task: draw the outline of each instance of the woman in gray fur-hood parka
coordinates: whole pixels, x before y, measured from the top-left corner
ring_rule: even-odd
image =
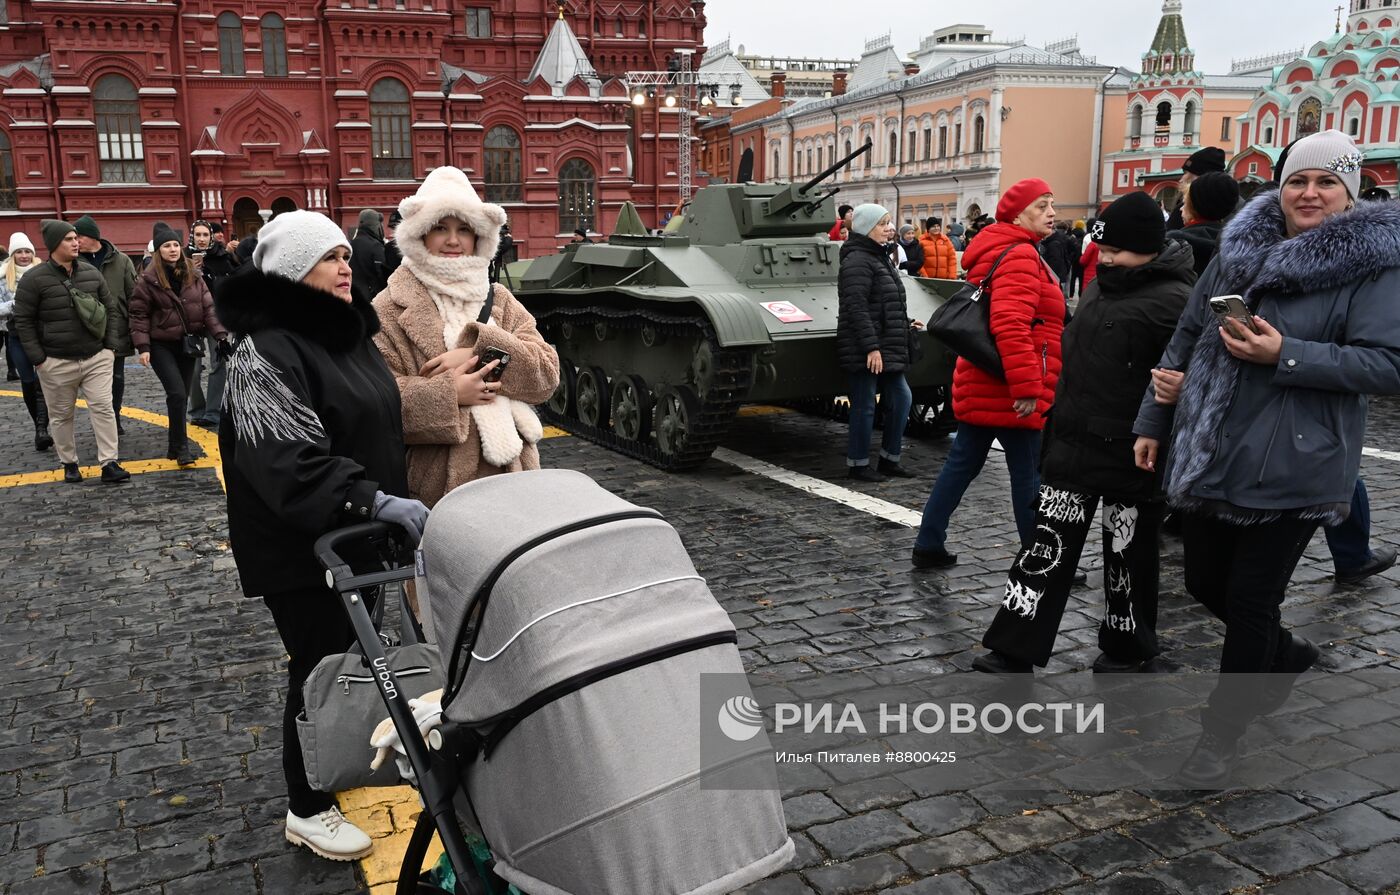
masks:
[[[1278,188],[1256,196],[1225,230],[1217,257],[1203,274],[1161,362],[1161,369],[1186,371],[1175,408],[1169,404],[1174,388],[1157,373],[1136,419],[1139,466],[1153,464],[1158,444],[1172,438],[1165,483],[1171,505],[1190,512],[1183,530],[1187,591],[1227,624],[1221,672],[1298,674],[1319,658],[1317,647],[1280,627],[1280,609],[1291,574],[1318,525],[1345,520],[1358,476],[1369,394],[1400,394],[1400,204],[1356,203],[1362,157],[1348,137],[1332,130],[1301,139],[1288,154]],[[1235,743],[1251,716],[1268,709],[1269,698],[1220,688],[1203,718],[1205,735],[1182,772],[1198,785],[1229,774]],[[1211,296],[1241,295],[1256,317],[1259,334],[1222,329],[1208,308]]]

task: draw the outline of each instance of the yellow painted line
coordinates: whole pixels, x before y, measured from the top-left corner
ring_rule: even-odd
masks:
[[[200,469],[213,469],[220,482],[221,488],[225,487],[223,472],[216,434],[190,424],[187,428],[187,438],[199,445],[205,456],[189,466],[182,467],[172,460],[160,459],[125,461],[122,467],[134,475]],[[0,476],[0,489],[29,485],[63,482],[63,473],[61,469]],[[169,429],[169,421],[166,416],[135,407],[122,407],[122,417]],[[101,469],[97,465],[79,468],[85,478],[100,477]],[[0,397],[23,398],[22,391],[0,390]],[[79,399],[75,405],[80,408],[87,408],[87,401]]]
[[[359,862],[371,895],[394,895],[402,860],[417,816],[423,810],[416,790],[409,785],[395,787],[365,788],[339,793],[338,800],[342,811],[349,820],[368,834],[374,842],[375,850]],[[439,841],[435,835],[422,868],[425,872],[435,864],[442,852]]]
[[[544,426],[542,438],[547,439],[563,437],[571,437],[570,433],[560,428],[552,426]]]
[[[745,405],[739,409],[737,415],[741,417],[757,417],[762,416],[791,414],[797,412],[789,408],[780,407],[768,405]]]

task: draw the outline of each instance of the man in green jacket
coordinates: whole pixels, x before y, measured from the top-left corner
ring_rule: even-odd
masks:
[[[118,250],[108,241],[101,237],[99,227],[91,216],[85,215],[75,221],[73,226],[78,235],[80,257],[101,272],[114,301],[118,321],[117,342],[113,349],[115,355],[113,367],[112,400],[118,435],[124,434],[121,418],[124,390],[124,371],[126,359],[135,353],[129,330],[129,303],[135,284],[135,269],[131,258]]]
[[[102,480],[107,483],[127,482],[131,475],[118,464],[118,435],[112,405],[112,373],[121,322],[114,300],[100,271],[80,259],[78,235],[72,224],[50,218],[41,222],[41,232],[50,260],[28,272],[20,281],[15,297],[14,320],[22,345],[41,381],[50,418],[50,428],[67,483],[82,482],[74,439],[74,417],[77,397],[80,389],[86,400],[97,446]]]

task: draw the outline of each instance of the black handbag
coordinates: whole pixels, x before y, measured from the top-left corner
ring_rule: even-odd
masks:
[[[190,358],[201,358],[205,356],[205,350],[203,337],[190,332],[187,319],[184,311],[182,299],[177,295],[173,305],[179,315],[184,333],[181,344],[183,355]]]
[[[966,284],[937,309],[928,324],[929,332],[956,354],[986,372],[1004,381],[1005,373],[1001,357],[990,329],[990,305],[992,278],[1000,264],[1015,245],[1003,251],[979,285]]]

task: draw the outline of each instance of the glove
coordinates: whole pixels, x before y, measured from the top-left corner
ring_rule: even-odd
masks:
[[[226,360],[232,356],[234,352],[232,345],[228,339],[221,339],[216,342],[216,354],[221,360]]]
[[[420,541],[430,511],[421,501],[397,497],[377,491],[373,504],[371,518],[377,520],[395,524],[404,529],[412,545],[416,547]]]

